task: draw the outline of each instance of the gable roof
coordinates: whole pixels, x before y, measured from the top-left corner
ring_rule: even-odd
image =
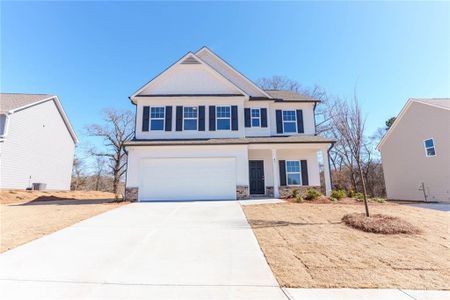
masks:
[[[450,98],[410,98],[406,103],[387,132],[384,135],[378,144],[377,149],[379,150],[395,129],[395,128],[399,123],[411,105],[415,103],[432,106],[439,109],[450,110]]]
[[[204,66],[207,70],[219,78],[229,86],[233,87],[240,95],[248,96],[249,95],[245,92],[238,86],[220,73],[215,69],[208,64],[204,62],[192,52],[188,52],[187,54],[182,57],[148,82],[129,97],[134,104],[133,98],[143,95],[140,95],[141,92],[155,84],[159,79],[172,70],[178,65],[196,65],[196,64]],[[165,94],[166,97],[171,94]],[[236,95],[236,92],[234,92],[233,95]]]
[[[53,95],[45,94],[34,94],[12,93],[0,93],[0,114],[12,114],[27,108],[49,101],[54,101],[55,104],[74,142],[77,143],[78,141],[76,134],[72,127],[68,118],[57,96]]]
[[[215,69],[224,76],[237,85],[248,94],[251,96],[259,96],[266,97],[270,98],[271,96],[240,72],[206,46],[204,46],[195,53],[199,57],[205,62]]]

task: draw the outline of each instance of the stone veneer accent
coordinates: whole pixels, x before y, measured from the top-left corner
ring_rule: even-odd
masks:
[[[272,186],[267,186],[266,189],[266,196],[269,197],[274,197],[274,187]]]
[[[317,190],[320,191],[320,186],[280,186],[279,188],[280,198],[287,198],[293,194],[291,193],[295,190],[298,190],[300,194],[302,194],[308,189],[312,188]]]
[[[236,197],[238,200],[245,199],[249,198],[249,188],[248,186],[238,185],[236,187]]]
[[[125,190],[125,200],[129,201],[133,201],[133,202],[138,200],[138,187],[127,187]]]

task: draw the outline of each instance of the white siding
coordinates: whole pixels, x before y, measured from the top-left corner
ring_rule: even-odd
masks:
[[[139,95],[160,94],[240,94],[242,93],[236,86],[206,65],[201,64],[193,65],[187,65],[177,64],[161,75],[148,85]]]
[[[299,102],[289,103],[286,102],[282,103],[275,103],[271,104],[270,108],[270,116],[269,120],[270,124],[271,135],[294,135],[298,133],[293,133],[289,134],[287,133],[277,134],[276,123],[276,110],[295,110],[302,109],[303,113],[304,134],[312,135],[315,134],[314,109],[314,103],[297,103]]]
[[[32,182],[41,182],[47,184],[47,189],[60,190],[66,190],[70,188],[71,175],[74,151],[74,142],[56,106],[53,101],[49,101],[36,105],[15,113],[9,116],[7,136],[2,144],[1,152],[0,187],[5,188],[26,189]]]
[[[182,139],[205,138],[230,138],[243,137],[245,133],[244,126],[244,97],[193,97],[161,98],[152,98],[140,99],[137,105],[136,128],[136,139]],[[150,130],[147,132],[142,132],[142,126],[143,106],[167,106],[165,105],[172,106],[172,131],[154,131]],[[238,105],[238,131],[226,130],[221,130],[209,131],[209,105],[220,106],[225,106]],[[190,130],[176,131],[176,106],[201,106],[205,106],[205,131]]]
[[[443,201],[450,202],[450,110],[437,108],[425,104],[414,102],[406,111],[380,148],[382,159],[388,199],[403,200],[424,200],[423,191],[419,190],[419,186],[424,182],[429,201]],[[433,138],[437,156],[431,157],[425,156],[424,140]]]

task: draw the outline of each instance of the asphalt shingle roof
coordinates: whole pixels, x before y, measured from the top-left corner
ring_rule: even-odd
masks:
[[[5,113],[12,110],[28,105],[53,97],[53,95],[45,94],[33,94],[11,93],[0,93],[0,113]]]

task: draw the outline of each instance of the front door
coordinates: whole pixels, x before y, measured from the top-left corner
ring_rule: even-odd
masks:
[[[264,173],[264,164],[263,160],[250,160],[249,163],[250,194],[265,194]]]

